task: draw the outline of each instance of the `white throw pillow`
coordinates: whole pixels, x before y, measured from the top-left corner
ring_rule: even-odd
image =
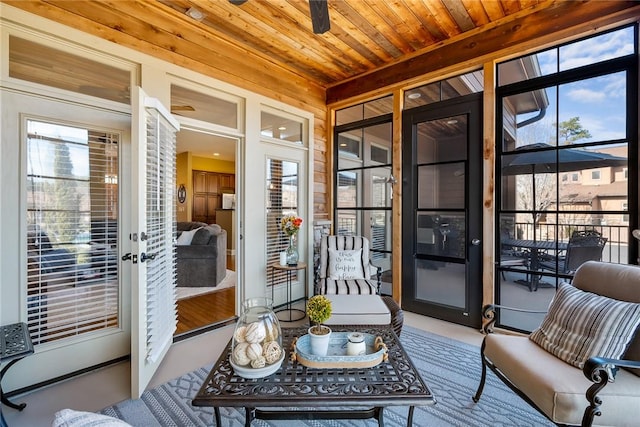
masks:
[[[362,262],[362,249],[354,250],[340,250],[329,248],[329,278],[332,279],[342,280],[351,279],[365,279]]]
[[[202,228],[204,227],[200,227],[192,230],[184,231],[183,231],[178,238],[176,244],[181,246],[184,245],[190,245],[196,232]]]
[[[540,327],[531,333],[530,339],[547,351],[569,364],[582,369],[586,360],[593,356],[618,359],[622,357],[635,334],[640,322],[640,304],[621,301],[583,291],[567,283],[560,283],[559,288]]]
[[[78,411],[70,409],[64,409],[57,412],[56,413],[51,427],[80,427],[84,426],[99,427],[131,427],[131,425],[119,419],[96,413]]]

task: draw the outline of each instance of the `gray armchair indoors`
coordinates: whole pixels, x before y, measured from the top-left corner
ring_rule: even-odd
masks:
[[[578,268],[571,284],[560,283],[558,290],[541,325],[528,336],[492,332],[495,313],[508,308],[497,306],[485,306],[484,315],[490,321],[485,327],[486,334],[481,349],[482,375],[478,389],[473,399],[476,403],[481,397],[488,367],[507,385],[532,406],[557,425],[580,425],[633,426],[640,425],[640,335],[637,328],[640,323],[640,267],[591,261],[587,261]]]
[[[209,225],[205,223],[195,222],[177,222],[178,237],[176,251],[177,287],[215,287],[226,275],[226,261],[227,235],[226,231],[216,224]]]

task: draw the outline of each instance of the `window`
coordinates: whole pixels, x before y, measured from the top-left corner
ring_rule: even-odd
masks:
[[[10,49],[9,60],[9,76],[15,78],[109,100],[129,105],[130,100],[131,72],[60,50],[10,35],[9,40]]]
[[[302,144],[302,140],[303,124],[297,120],[263,111],[261,113],[261,136],[294,143],[298,144]]]
[[[239,127],[238,120],[238,101],[223,99],[221,94],[219,97],[211,96],[173,84],[171,86],[171,113],[180,116],[187,117],[235,129]]]
[[[475,93],[483,92],[483,70],[476,71],[442,80],[412,89],[405,91],[404,100],[404,109],[408,109]]]
[[[382,98],[381,98],[359,104],[336,111],[336,124],[337,126],[377,117],[387,114],[391,114],[393,111],[393,96],[387,96]]]
[[[383,281],[390,282],[392,241],[391,230],[391,153],[392,130],[391,115],[384,115],[359,121],[336,127],[334,136],[337,165],[334,194],[335,194],[335,233],[339,235],[352,235],[363,236],[370,240],[371,257],[377,265],[383,268]]]
[[[498,210],[496,217],[496,230],[508,223],[505,234],[536,244],[530,247],[546,246],[543,256],[552,262],[547,262],[539,256],[528,256],[526,266],[509,264],[509,256],[524,252],[521,247],[509,247],[496,253],[499,274],[495,275],[499,298],[498,304],[524,308],[546,308],[559,281],[571,278],[574,270],[564,269],[569,243],[576,232],[596,233],[607,239],[606,249],[592,258],[615,263],[626,263],[634,253],[628,242],[629,228],[628,218],[637,216],[637,203],[632,204],[633,213],[627,213],[629,199],[636,196],[628,190],[635,187],[624,178],[623,170],[632,168],[631,178],[637,180],[636,160],[637,132],[633,132],[638,103],[637,82],[637,24],[604,33],[502,63],[497,65],[499,86],[496,91],[497,117],[502,124],[502,131],[496,141]],[[501,325],[530,332],[542,320],[538,317],[509,314],[500,318]],[[539,279],[553,290],[544,297],[538,292],[534,298],[517,296],[522,284],[531,284]],[[570,174],[570,183],[565,184],[565,174]],[[593,51],[589,46],[599,46]]]
[[[289,243],[289,237],[281,230],[281,220],[283,216],[288,215],[298,216],[299,172],[299,164],[291,161],[267,158],[267,173],[266,188],[267,204],[266,208],[267,226],[266,234],[267,240],[267,265],[278,262],[280,252],[285,251]],[[274,286],[287,281],[286,272],[279,270],[269,272],[269,285]],[[293,278],[297,277],[297,272],[291,272]]]
[[[34,344],[48,342],[74,335],[92,332],[98,329],[118,326],[118,271],[117,252],[118,172],[118,135],[69,125],[50,123],[38,120],[27,120],[27,264],[28,324]]]

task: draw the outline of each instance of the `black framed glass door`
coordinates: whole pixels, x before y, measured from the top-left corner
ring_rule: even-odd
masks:
[[[482,239],[481,203],[482,179],[481,94],[474,94],[405,111],[403,118],[403,294],[402,303],[404,308],[410,311],[469,326],[480,327],[480,318],[482,289],[481,279]]]

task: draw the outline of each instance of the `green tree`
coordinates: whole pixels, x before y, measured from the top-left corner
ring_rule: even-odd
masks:
[[[584,139],[591,138],[592,136],[588,130],[581,125],[579,117],[573,117],[568,120],[560,122],[559,127],[559,131],[560,145],[570,145],[579,140]]]

